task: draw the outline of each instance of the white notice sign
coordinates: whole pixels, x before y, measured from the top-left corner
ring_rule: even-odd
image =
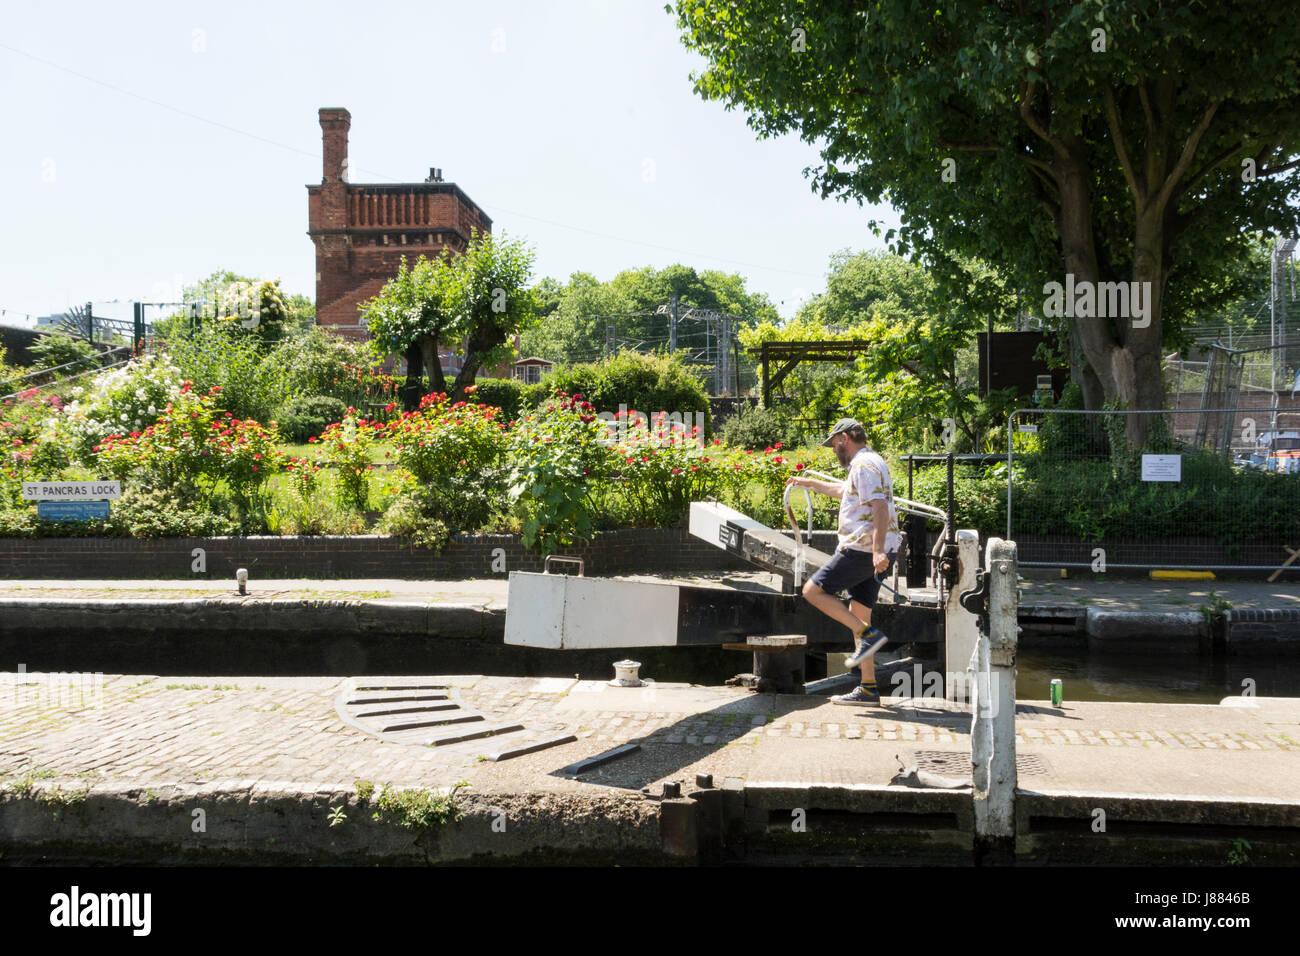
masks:
[[[1181,455],[1159,455],[1143,454],[1142,459],[1142,481],[1162,481],[1181,482]]]
[[[96,500],[121,498],[121,481],[97,481],[70,481],[24,482],[22,486],[22,497],[27,500],[41,501]]]

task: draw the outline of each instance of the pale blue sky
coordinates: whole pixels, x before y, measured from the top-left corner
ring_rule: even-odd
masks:
[[[321,181],[319,107],[340,105],[351,111],[350,165],[352,182],[422,181],[435,165],[489,213],[496,231],[526,238],[537,250],[536,275],[563,278],[580,269],[606,280],[624,268],[675,263],[739,272],[790,316],[798,300],[822,289],[829,256],[839,248],[881,248],[867,226],[870,210],[817,198],[800,171],[817,162],[816,151],[794,137],[759,142],[740,116],[694,95],[688,76],[702,62],[682,47],[671,18],[655,0],[536,0],[532,2],[134,2],[5,0],[0,12],[0,75],[6,129],[0,155],[0,308],[41,314],[81,302],[159,298],[220,268],[282,279],[285,289],[314,296],[314,252],[307,235],[307,184]]]

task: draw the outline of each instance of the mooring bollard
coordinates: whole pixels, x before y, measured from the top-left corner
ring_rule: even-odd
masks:
[[[973,657],[974,679],[971,683],[972,711],[972,760],[976,858],[1010,862],[1015,858],[1015,793],[1017,782],[1015,737],[1015,660],[1017,645],[1017,586],[1018,572],[1015,542],[994,538],[988,540],[983,576],[987,614],[986,632],[980,634]]]
[[[945,606],[944,640],[945,654],[945,697],[958,701],[966,700],[970,683],[968,671],[980,636],[975,617],[960,605],[960,594],[975,587],[979,556],[978,533],[971,530],[957,530],[956,535],[958,554],[958,579],[949,592]]]
[[[238,593],[241,595],[246,595],[246,588],[248,576],[247,570],[243,568],[239,568],[236,572],[236,579],[238,587]]]

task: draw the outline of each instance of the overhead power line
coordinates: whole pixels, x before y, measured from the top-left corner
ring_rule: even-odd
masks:
[[[156,99],[132,91],[1,42],[0,48],[120,94],[214,127],[301,155],[316,158],[320,155],[319,151],[307,150],[238,128]],[[708,253],[681,249],[661,244],[620,236],[525,213],[489,203],[490,208],[511,216],[582,233],[596,237],[669,252],[678,256],[711,260],[763,271],[777,272],[822,280],[824,276],[778,266],[756,264]],[[407,180],[356,166],[357,171],[398,184]]]

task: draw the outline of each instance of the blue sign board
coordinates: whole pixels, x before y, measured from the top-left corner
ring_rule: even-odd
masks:
[[[96,500],[76,501],[60,500],[58,501],[39,501],[37,505],[39,518],[43,520],[64,521],[78,521],[108,518],[110,510],[110,502],[106,500]]]

